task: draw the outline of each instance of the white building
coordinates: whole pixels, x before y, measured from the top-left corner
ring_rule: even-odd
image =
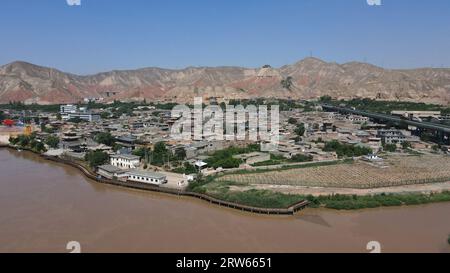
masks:
[[[101,116],[97,114],[94,114],[86,112],[79,112],[75,113],[65,113],[62,117],[63,120],[69,120],[73,119],[78,118],[82,120],[88,121],[90,122],[97,121],[101,120]]]
[[[61,114],[76,113],[78,111],[78,107],[76,105],[68,104],[66,105],[61,105],[60,108],[60,112]]]
[[[117,167],[121,169],[134,169],[140,166],[140,158],[139,156],[131,155],[126,155],[122,154],[120,155],[113,155],[110,157],[111,165]]]
[[[83,107],[79,109],[76,105],[66,104],[68,105],[61,105],[60,108],[60,113],[63,120],[68,120],[77,118],[91,122],[100,120],[101,119],[100,115],[91,113],[92,112],[87,111],[87,108]]]
[[[127,173],[129,182],[130,181],[139,182],[157,185],[167,184],[167,179],[165,175],[158,173],[145,171],[133,170],[128,172]]]
[[[369,118],[367,117],[356,115],[350,115],[347,117],[347,121],[348,120],[354,123],[361,123],[368,122],[369,120]]]
[[[103,177],[110,179],[115,179],[122,180],[126,181],[127,177],[126,170],[121,169],[117,167],[109,165],[102,165],[98,167],[97,174],[98,174]]]

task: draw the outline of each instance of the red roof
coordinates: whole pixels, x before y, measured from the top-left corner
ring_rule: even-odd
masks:
[[[15,121],[8,119],[7,119],[3,121],[3,124],[6,126],[13,126],[15,123]]]

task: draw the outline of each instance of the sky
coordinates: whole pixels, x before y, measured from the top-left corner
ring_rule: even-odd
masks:
[[[182,68],[190,66],[233,66],[258,67],[267,64],[277,67],[294,63],[306,57],[313,56],[331,62],[363,61],[388,68],[450,67],[450,0],[381,0],[381,6],[369,6],[366,0],[115,0],[81,0],[81,6],[69,6],[66,0],[0,0],[0,65],[19,60],[56,68],[68,72],[79,74],[89,74],[116,69],[132,69],[145,67]]]

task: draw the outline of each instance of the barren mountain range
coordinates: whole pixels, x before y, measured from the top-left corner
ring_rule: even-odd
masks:
[[[0,103],[6,103],[10,101],[19,101],[44,104],[77,102],[87,98],[103,98],[106,102],[116,99],[124,101],[140,100],[192,102],[194,97],[201,96],[205,99],[211,98],[226,99],[239,99],[260,97],[275,98],[310,99],[326,95],[339,99],[364,98],[429,102],[443,104],[450,104],[450,69],[426,68],[403,70],[385,69],[365,63],[352,62],[343,64],[331,63],[314,58],[308,58],[293,64],[274,69],[268,65],[261,68],[223,67],[190,67],[179,70],[156,68],[147,68],[132,70],[114,71],[85,76],[81,76],[62,72],[56,69],[39,66],[24,62],[15,62],[0,67]]]

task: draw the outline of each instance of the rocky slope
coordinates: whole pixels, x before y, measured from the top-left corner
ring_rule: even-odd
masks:
[[[0,103],[11,101],[23,101],[27,103],[40,103],[44,104],[77,102],[86,98],[103,98],[106,102],[114,99],[127,100],[148,100],[192,102],[194,96],[201,96],[207,99],[212,97],[227,99],[263,97],[309,99],[327,95],[337,98],[372,98],[388,100],[402,100],[431,102],[443,104],[450,104],[450,69],[434,69],[428,68],[408,70],[388,70],[368,64],[354,62],[342,64],[330,63],[314,58],[308,58],[294,64],[276,68],[268,66],[255,69],[236,67],[191,67],[180,70],[153,68],[123,71],[114,71],[85,76],[81,76],[62,72],[52,68],[43,67],[23,62],[15,62],[0,67]]]

